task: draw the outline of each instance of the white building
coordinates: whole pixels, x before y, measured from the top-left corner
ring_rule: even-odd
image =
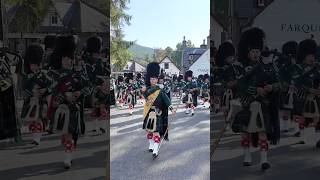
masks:
[[[210,30],[211,30],[211,37],[214,42],[214,45],[215,47],[219,47],[222,42],[223,42],[225,37],[223,37],[223,33],[224,35],[225,33],[223,26],[213,17],[215,16],[211,16],[211,22],[212,22]]]
[[[179,75],[180,71],[178,67],[174,64],[170,58],[166,56],[160,63],[159,65],[160,65],[161,70],[165,70],[164,71],[167,75],[171,76],[175,74],[175,75]]]
[[[193,75],[194,77],[198,77],[201,73],[203,75],[205,74],[209,74],[210,76],[210,50],[206,50],[205,53],[204,53],[190,66],[189,70],[193,71]]]
[[[320,25],[319,21],[320,13],[320,0],[274,0],[267,8],[256,17],[250,25],[253,27],[260,27],[265,31],[266,35],[266,39],[268,47],[272,49],[276,48],[280,50],[283,44],[288,41],[293,40],[298,42],[314,35],[314,39],[319,43],[320,37]]]
[[[145,67],[135,61],[128,61],[123,70],[124,71],[139,72],[143,72],[147,69]]]

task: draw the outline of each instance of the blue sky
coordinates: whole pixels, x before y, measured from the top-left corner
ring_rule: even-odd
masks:
[[[130,0],[129,8],[126,12],[132,16],[131,25],[123,27],[125,36],[125,40],[129,40],[132,41],[137,40],[137,44],[153,48],[165,48],[169,46],[174,49],[177,43],[182,41],[184,36],[186,36],[186,40],[191,40],[196,47],[200,46],[209,34],[210,22],[210,0]]]

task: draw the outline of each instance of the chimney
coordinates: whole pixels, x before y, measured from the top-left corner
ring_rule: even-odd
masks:
[[[200,48],[205,49],[207,49],[207,46],[205,40],[204,38],[203,43],[204,44],[200,45]]]
[[[187,46],[187,41],[185,40],[185,36],[183,36],[182,49],[186,48]]]

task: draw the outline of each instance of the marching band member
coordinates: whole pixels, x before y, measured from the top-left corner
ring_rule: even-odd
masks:
[[[83,83],[85,80],[81,79],[83,78],[74,68],[74,62],[76,45],[74,36],[60,36],[57,40],[57,45],[55,50],[52,55],[53,60],[55,60],[56,65],[54,70],[52,70],[52,77],[54,77],[54,83],[51,88],[52,88],[53,95],[54,119],[53,117],[54,123],[53,127],[55,131],[61,132],[61,142],[64,147],[65,153],[64,164],[66,169],[70,168],[72,164],[72,153],[75,151],[81,127],[80,122],[81,124],[80,108],[81,103],[79,97],[83,94],[85,87]]]
[[[126,100],[127,100],[126,102],[128,106],[129,110],[129,114],[132,115],[134,110],[134,107],[136,103],[136,90],[137,90],[135,85],[134,82],[133,78],[133,73],[129,73],[128,72],[126,81],[127,85],[127,91]]]
[[[142,104],[143,104],[144,97],[143,96],[140,90],[144,84],[144,81],[142,76],[141,73],[137,73],[136,78],[136,90],[137,88],[136,93],[136,97],[138,98],[137,103]]]
[[[165,120],[168,119],[168,115],[167,111],[170,110],[174,113],[176,113],[172,106],[170,100],[166,94],[163,89],[158,86],[158,80],[160,72],[160,67],[158,63],[154,62],[148,64],[147,69],[146,82],[146,86],[141,89],[145,97],[146,101],[144,108],[143,117],[143,129],[147,129],[147,138],[149,141],[149,152],[152,152],[154,158],[158,156],[161,141],[168,132],[168,128],[165,125]]]
[[[282,47],[282,56],[277,60],[278,64],[277,66],[279,69],[279,76],[282,86],[280,100],[280,110],[279,108],[280,119],[282,123],[282,128],[284,132],[289,132],[289,123],[292,122],[292,113],[296,92],[294,84],[294,71],[296,64],[296,59],[297,53],[298,43],[294,41],[290,41],[285,43]]]
[[[241,142],[244,152],[244,157],[243,166],[251,166],[252,161],[251,159],[250,146],[256,147],[260,145],[260,157],[261,170],[265,171],[271,167],[271,166],[267,159],[267,153],[269,149],[268,139],[273,144],[277,144],[280,138],[280,133],[278,115],[277,93],[279,92],[280,87],[277,73],[272,63],[263,63],[261,56],[261,52],[264,46],[265,33],[260,28],[253,28],[244,32],[240,38],[239,49],[239,59],[245,68],[245,75],[238,81],[237,86],[241,98],[242,110],[237,114],[232,126],[234,131],[243,132]],[[237,124],[239,129],[235,129]]]
[[[184,79],[183,75],[179,75],[177,80],[178,80],[177,88],[178,90],[179,95],[181,102],[180,104],[183,104],[183,100],[184,94],[183,89],[186,83],[184,80]]]
[[[100,37],[94,36],[87,39],[87,46],[86,51],[89,55],[86,60],[86,72],[88,76],[91,83],[91,89],[93,100],[93,106],[91,114],[91,118],[95,120],[95,128],[94,130],[98,135],[105,133],[106,124],[108,113],[107,107],[110,103],[108,102],[110,97],[109,95],[110,88],[108,80],[108,64],[107,59],[102,57],[101,53],[102,49],[102,41]]]
[[[24,76],[23,81],[24,101],[21,116],[23,120],[29,122],[29,129],[33,135],[33,140],[32,144],[39,145],[42,134],[46,126],[47,118],[47,96],[49,92],[48,88],[51,83],[49,78],[46,73],[42,70],[41,63],[43,59],[43,50],[41,46],[36,44],[28,46],[26,51],[24,61]]]
[[[300,140],[301,145],[305,143],[304,136],[304,129],[312,124],[316,128],[319,124],[319,119],[320,117],[319,112],[319,108],[317,98],[320,94],[320,66],[316,62],[315,53],[316,55],[317,43],[313,40],[307,39],[299,42],[298,53],[298,62],[301,66],[303,71],[300,75],[296,80],[295,85],[296,83],[298,94],[297,92],[298,99],[296,104],[295,102],[296,110],[300,109],[300,112],[296,113],[298,115],[301,141]],[[318,142],[316,147],[320,147],[320,143]]]
[[[204,81],[201,88],[202,90],[202,94],[201,98],[202,98],[204,103],[203,104],[205,108],[210,108],[210,76],[207,74],[206,73],[203,77]]]
[[[126,87],[124,81],[123,76],[119,75],[121,76],[118,76],[117,85],[117,100],[119,104],[120,107],[122,108],[124,104],[124,102]]]
[[[198,91],[196,82],[194,82],[192,78],[193,78],[193,72],[190,70],[185,73],[185,81],[186,83],[184,87],[183,86],[183,90],[185,94],[185,95],[183,99],[183,103],[185,103],[186,109],[186,114],[189,114],[191,108],[191,114],[194,115],[194,111],[197,105],[197,101]]]

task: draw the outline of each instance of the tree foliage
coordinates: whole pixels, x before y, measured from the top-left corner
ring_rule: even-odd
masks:
[[[17,7],[18,8],[13,21],[13,27],[14,25],[16,31],[19,32],[33,32],[40,24],[44,19],[47,13],[51,7],[53,7],[52,1],[46,0],[8,0],[4,3],[8,3],[11,5],[16,5]]]
[[[123,69],[123,68],[129,60],[133,57],[132,53],[130,53],[128,49],[134,42],[130,42],[124,41],[124,35],[122,29],[124,25],[130,25],[130,21],[132,17],[126,13],[128,3],[130,3],[130,0],[111,0],[111,5],[110,3],[111,11],[110,16],[111,30],[111,52],[110,50],[111,56],[110,55],[111,63],[114,67],[114,70],[118,71]]]

